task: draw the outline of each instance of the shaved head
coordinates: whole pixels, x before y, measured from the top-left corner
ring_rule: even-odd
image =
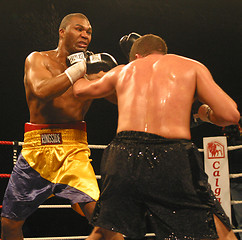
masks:
[[[69,24],[71,19],[73,18],[71,17],[77,17],[85,19],[88,21],[89,21],[88,19],[84,14],[80,13],[72,13],[67,15],[62,19],[62,20],[60,24],[59,30],[60,29],[66,29],[66,28]]]

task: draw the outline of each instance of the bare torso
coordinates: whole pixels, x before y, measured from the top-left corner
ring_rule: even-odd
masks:
[[[117,132],[128,130],[148,132],[160,135],[169,138],[179,138],[190,139],[190,113],[195,93],[196,83],[196,76],[195,71],[191,64],[193,64],[190,60],[172,55],[167,55],[153,54],[144,58],[138,59],[125,66],[119,74],[119,79],[116,86],[117,96],[118,94],[119,114],[118,127]]]
[[[106,73],[101,79],[91,82],[83,78],[76,82],[73,89],[76,96],[84,97],[87,99],[104,97],[116,90],[118,101],[118,110],[119,112],[117,132],[126,131],[139,131],[156,134],[168,138],[191,139],[190,124],[191,109],[195,98],[211,107],[212,111],[209,119],[206,112],[208,108],[203,106],[199,108],[199,117],[209,120],[219,126],[225,126],[237,123],[240,116],[235,102],[217,85],[208,69],[202,64],[194,60],[173,54],[162,54],[154,53],[144,57],[140,57],[126,65],[121,65]]]
[[[48,77],[46,84],[51,84],[52,78],[56,77],[64,72],[67,67],[65,62],[65,58],[59,58],[55,50],[48,51],[39,53],[34,53],[29,56],[26,61],[24,82],[25,86],[26,96],[30,114],[30,123],[64,123],[81,120],[84,120],[84,117],[91,103],[91,100],[85,100],[81,98],[77,98],[73,96],[72,86],[58,93],[56,97],[39,97],[36,89],[31,85],[37,85],[43,78]],[[46,71],[46,75],[42,76],[42,72],[45,73]]]

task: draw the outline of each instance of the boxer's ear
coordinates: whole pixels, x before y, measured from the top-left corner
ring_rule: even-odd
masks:
[[[60,30],[59,28],[59,37],[63,37],[65,32],[65,30],[61,28]]]
[[[135,54],[135,59],[138,59],[143,57],[143,56],[139,54]]]

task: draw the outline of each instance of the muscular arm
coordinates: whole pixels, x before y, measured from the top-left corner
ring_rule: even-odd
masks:
[[[199,100],[200,101],[208,105],[211,109],[211,111],[205,106],[201,106],[198,113],[200,118],[205,121],[210,121],[215,124],[219,126],[225,126],[239,123],[238,122],[240,117],[240,113],[237,109],[237,104],[216,84],[207,68],[201,64],[197,64],[197,92]]]
[[[122,67],[123,66],[119,66],[115,68],[106,73],[104,76],[98,79],[90,81],[84,78],[80,79],[73,85],[73,89],[74,95],[78,97],[93,98],[100,98],[104,97],[109,96],[115,93],[115,88],[118,76],[119,73]]]
[[[97,80],[104,76],[107,73],[103,71],[98,72],[100,73],[92,74],[88,74],[86,78],[89,80]],[[114,104],[117,104],[117,98],[116,91],[112,93],[111,94],[111,95],[106,96],[105,99],[110,102]]]
[[[53,76],[53,74],[48,68],[48,62],[47,57],[38,52],[34,52],[27,57],[25,64],[25,78],[26,92],[30,91],[34,95],[39,98],[47,101],[52,99],[63,94],[71,85],[71,84],[66,74],[59,71],[57,76]]]

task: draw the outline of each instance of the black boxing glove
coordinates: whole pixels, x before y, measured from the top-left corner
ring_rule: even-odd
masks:
[[[119,44],[124,54],[129,61],[129,54],[132,46],[135,40],[141,37],[142,36],[137,33],[133,32],[128,35],[123,36],[119,41]]]
[[[95,55],[94,54],[92,51],[88,51],[88,50],[84,52],[84,55],[86,59],[91,55]]]
[[[65,73],[69,79],[72,85],[73,85],[75,81],[82,77],[86,74],[86,60],[84,52],[80,52],[69,55],[67,58],[67,66],[71,66],[65,70]]]
[[[192,128],[197,127],[203,123],[205,122],[201,120],[198,116],[198,111],[200,107],[203,104],[200,101],[196,100],[195,100],[192,106],[191,113],[190,124],[190,128]]]
[[[107,53],[97,53],[99,54],[94,54],[89,56],[86,61],[87,67],[87,74],[93,74],[98,73],[101,71],[107,72],[118,65],[118,64],[114,57]]]

